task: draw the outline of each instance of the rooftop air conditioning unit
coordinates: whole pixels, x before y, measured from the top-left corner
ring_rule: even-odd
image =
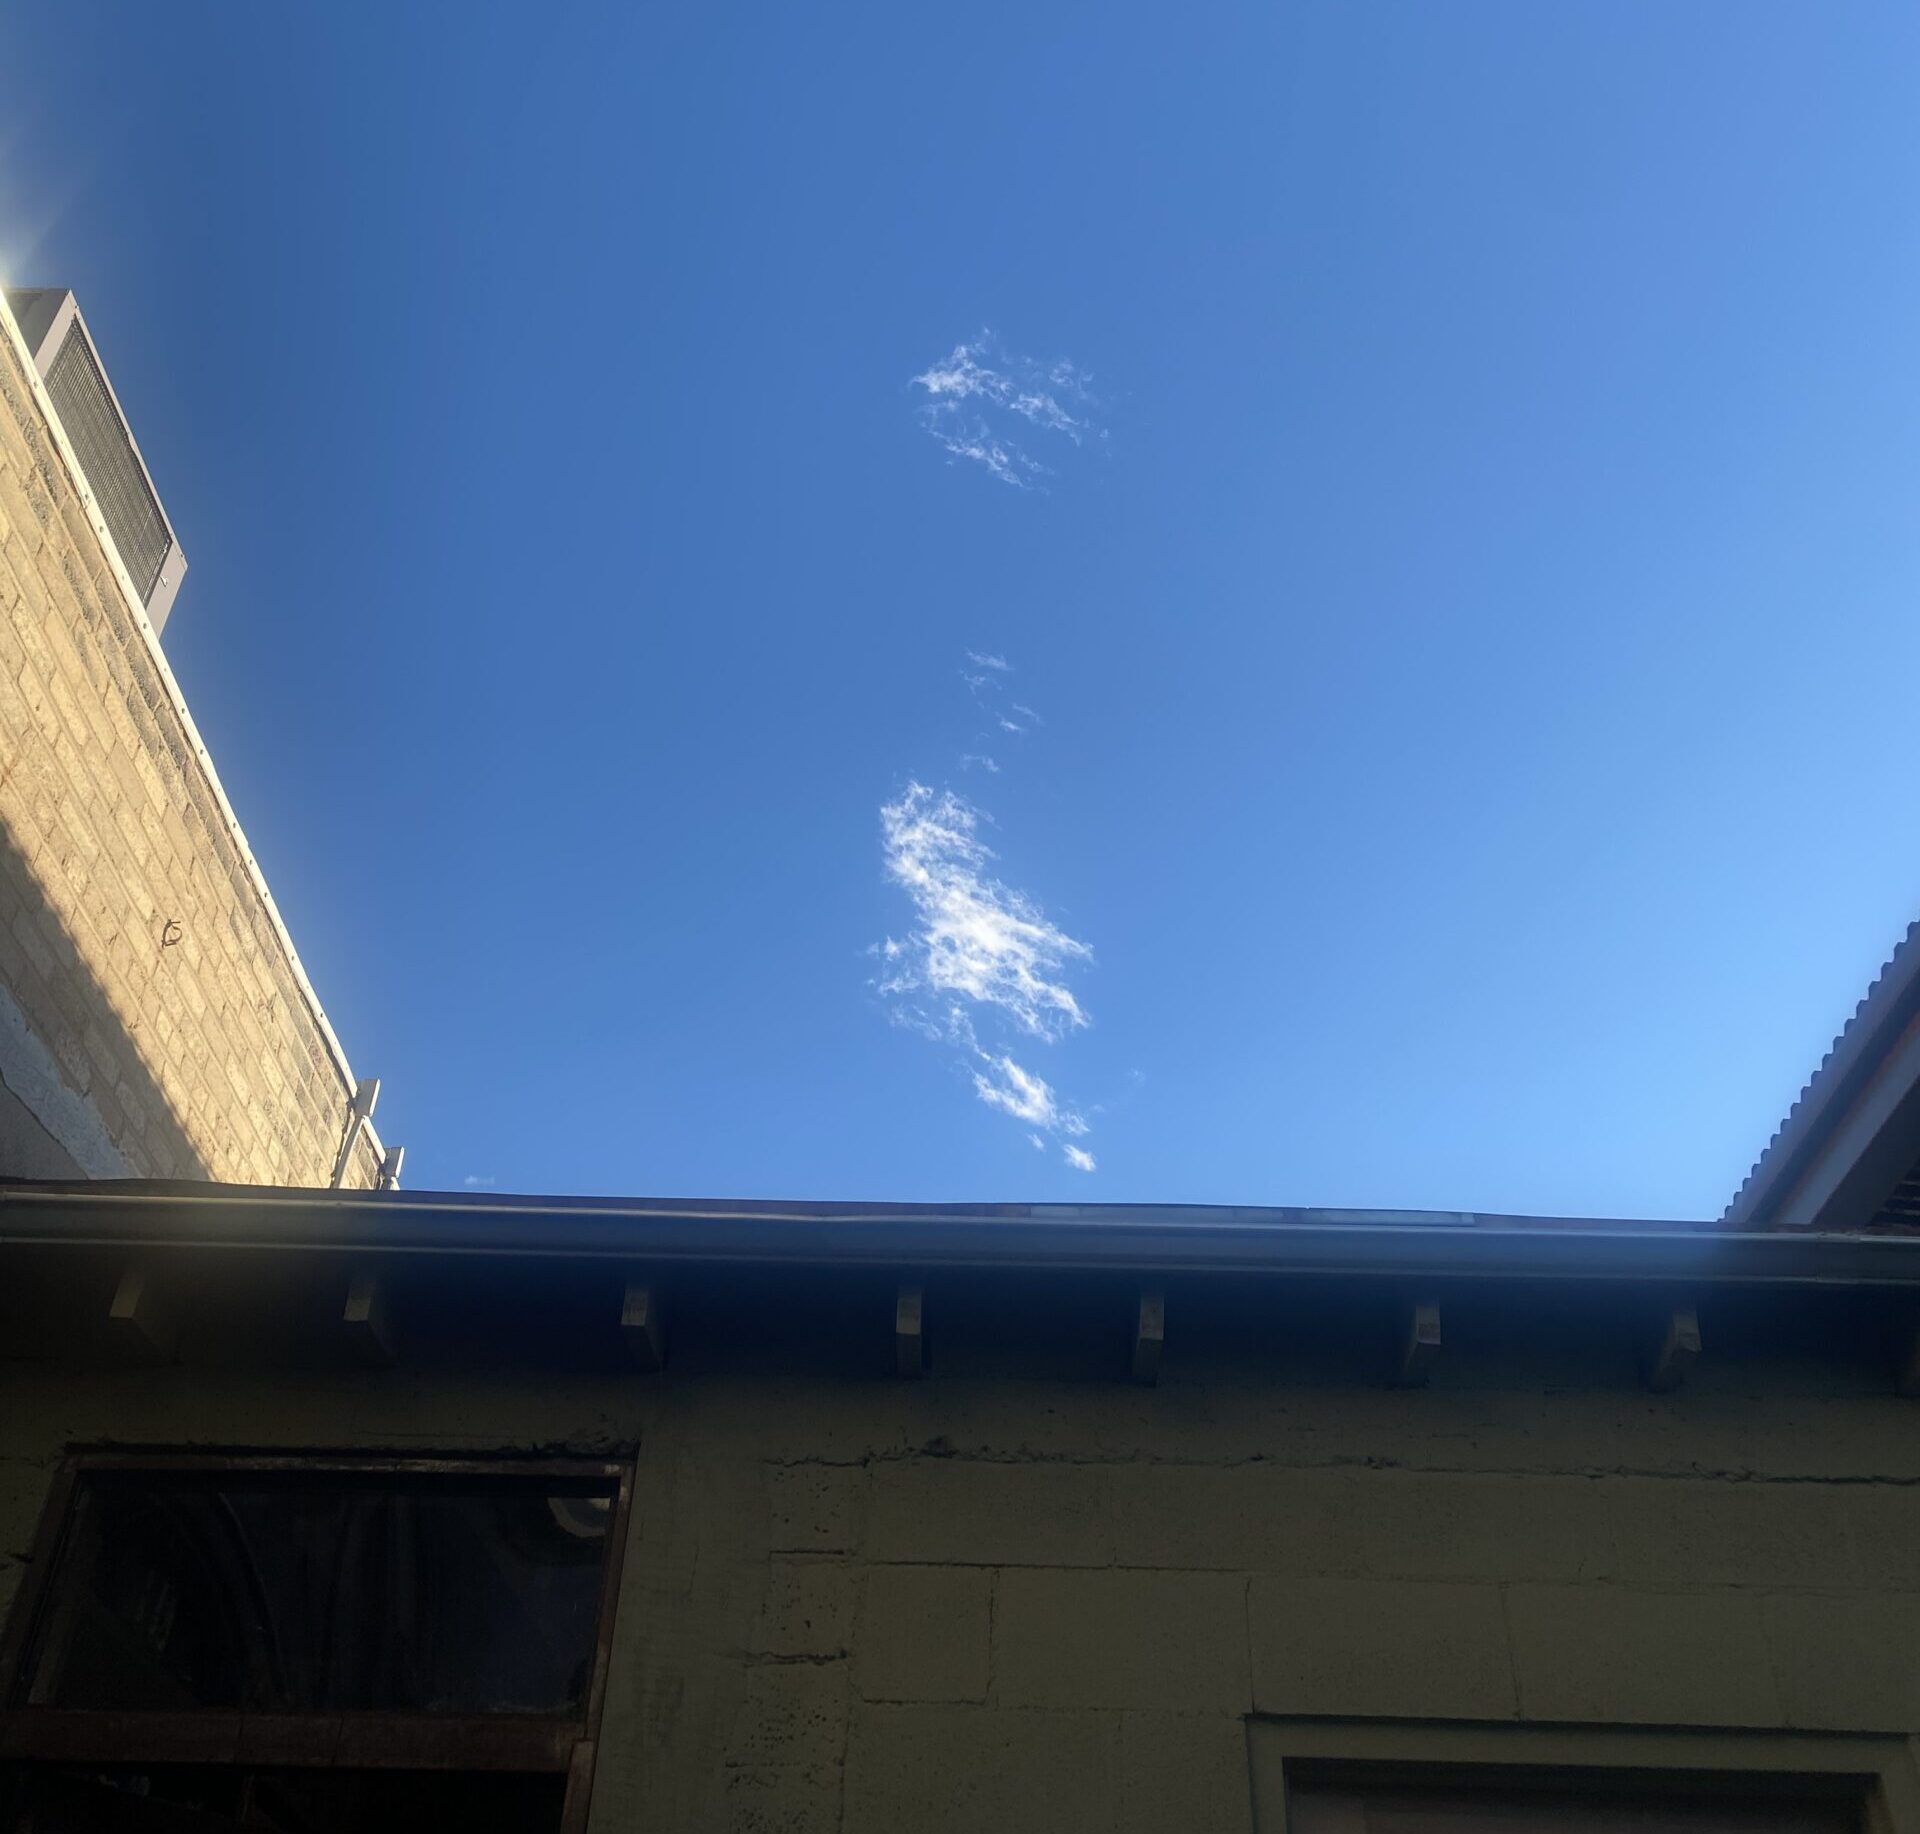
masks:
[[[187,565],[71,290],[51,289],[8,289],[8,301],[123,564],[140,596],[155,632],[163,627]]]

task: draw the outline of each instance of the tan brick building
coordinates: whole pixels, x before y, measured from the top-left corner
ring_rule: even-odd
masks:
[[[308,981],[168,666],[146,608],[154,587],[131,576],[105,514],[133,483],[88,479],[12,307],[0,296],[0,876],[0,1175],[183,1178],[295,1185],[374,1186],[385,1156],[369,1121],[354,1125],[355,1078]],[[117,405],[100,382],[100,406],[83,431],[110,444]]]
[[[1736,1227],[1400,1212],[651,1203],[385,1193],[0,1187],[0,1679],[0,1830],[209,1827],[813,1834],[1384,1834],[1920,1832],[1920,1244],[1900,1207],[1920,1150],[1907,1048],[1919,968],[1903,948],[1747,1184]]]

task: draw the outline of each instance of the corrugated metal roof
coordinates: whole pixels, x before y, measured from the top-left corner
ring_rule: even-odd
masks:
[[[1793,1185],[1850,1101],[1881,1064],[1887,1048],[1920,1009],[1920,923],[1911,924],[1767,1144],[1720,1219],[1724,1227],[1741,1230],[1766,1229],[1777,1202]]]

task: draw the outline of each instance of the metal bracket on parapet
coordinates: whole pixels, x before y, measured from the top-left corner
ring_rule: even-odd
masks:
[[[355,1147],[370,1121],[378,1096],[380,1086],[378,1078],[363,1079],[356,1083],[349,1109],[346,1126],[329,1183],[331,1188],[341,1188]]]

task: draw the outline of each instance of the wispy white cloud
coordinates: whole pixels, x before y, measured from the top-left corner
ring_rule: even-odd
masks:
[[[1071,413],[1060,396],[1081,405],[1091,401],[1088,378],[1072,364],[1063,362],[1044,368],[1030,359],[1004,352],[991,330],[984,330],[972,340],[960,343],[947,358],[911,379],[937,403],[979,402],[1002,408],[1039,427],[1064,434],[1077,444],[1097,430],[1088,416]]]
[[[973,1071],[974,1088],[980,1100],[1031,1126],[1053,1129],[1060,1124],[1060,1107],[1053,1087],[1037,1075],[1028,1072],[1008,1055],[993,1056],[981,1054],[987,1069]]]
[[[1020,444],[1030,429],[1064,438],[1076,447],[1107,437],[1091,413],[1096,404],[1087,374],[1068,361],[1047,365],[1004,351],[990,330],[956,346],[949,356],[910,379],[926,398],[919,411],[924,428],[952,456],[977,462],[1002,482],[1027,488],[1051,471]]]
[[[912,927],[872,945],[873,982],[891,1022],[946,1049],[956,1073],[979,1102],[1020,1125],[1036,1151],[1060,1144],[1068,1166],[1094,1170],[1093,1154],[1081,1145],[1099,1108],[1082,1109],[1033,1066],[1032,1047],[1056,1045],[1091,1023],[1072,982],[1093,959],[1090,947],[1051,918],[1037,900],[1001,879],[984,837],[993,817],[957,792],[913,780],[879,811],[885,876],[911,903]],[[1014,666],[1003,652],[970,647],[958,671],[979,716],[972,748],[959,756],[959,769],[999,777],[1008,752],[995,738],[1003,733],[1024,742],[1043,722],[1036,708],[1009,698]]]
[[[496,1183],[496,1178],[490,1175],[484,1176],[469,1174],[464,1177],[463,1184],[466,1188],[475,1189],[481,1189],[491,1187]]]
[[[1035,480],[1049,474],[1048,467],[1032,459],[1015,445],[989,436],[984,425],[976,422],[957,432],[943,423],[929,422],[929,430],[951,456],[968,459],[981,464],[996,478],[1017,488],[1030,488]]]
[[[888,937],[871,951],[881,966],[875,983],[894,1021],[954,1050],[979,1101],[1024,1126],[1032,1143],[1044,1150],[1047,1138],[1080,1139],[1091,1130],[1085,1116],[1044,1077],[997,1040],[1004,1035],[1049,1044],[1089,1025],[1090,1019],[1067,977],[1091,960],[1092,949],[1048,917],[1039,903],[994,876],[992,852],[979,836],[985,814],[955,793],[912,782],[880,811],[885,873],[912,903],[913,926],[905,937]]]
[[[1011,701],[1007,693],[1012,666],[1004,657],[968,650],[965,654],[970,665],[961,667],[960,675],[974,701],[991,725],[989,732],[978,735],[987,739],[994,732],[1021,738],[1044,722],[1036,710],[1022,702]],[[962,756],[963,769],[980,756],[976,752]],[[998,771],[997,763],[989,768]]]
[[[880,989],[891,997],[925,992],[941,998],[952,996],[998,1011],[1029,1036],[1052,1040],[1088,1024],[1087,1016],[1063,975],[1068,966],[1091,959],[1091,948],[1053,923],[1036,903],[991,875],[992,853],[979,838],[980,813],[961,797],[914,782],[881,810],[886,875],[909,895],[917,923],[905,942],[887,941],[891,968]]]

